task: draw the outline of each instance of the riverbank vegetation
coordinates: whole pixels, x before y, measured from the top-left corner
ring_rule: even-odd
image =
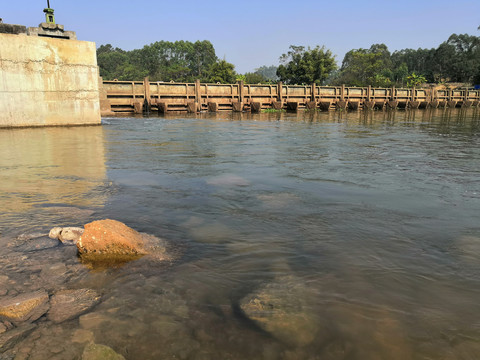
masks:
[[[233,83],[242,79],[246,84],[273,83],[280,80],[287,84],[304,84],[362,86],[388,87],[393,86],[420,86],[425,83],[446,84],[452,82],[470,84],[480,84],[480,37],[466,34],[453,34],[436,48],[428,49],[406,49],[390,52],[386,44],[374,44],[368,49],[353,49],[347,52],[340,66],[332,52],[324,47],[308,47],[291,45],[288,52],[279,57],[279,66],[261,66],[253,71],[242,74],[236,73],[234,65],[217,57],[213,44],[208,40],[192,42],[186,41],[159,41],[135,50],[126,51],[108,44],[100,46],[96,51],[101,74],[105,80],[140,80],[147,76],[153,81],[192,82],[199,78],[202,82]]]

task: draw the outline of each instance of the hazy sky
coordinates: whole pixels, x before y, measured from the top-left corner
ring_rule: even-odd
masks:
[[[55,9],[57,23],[65,25],[65,29],[76,31],[78,39],[97,42],[97,46],[108,43],[126,50],[135,49],[159,40],[211,40],[216,50],[217,56],[235,64],[237,72],[243,73],[264,65],[278,65],[278,57],[287,51],[290,44],[309,46],[324,45],[336,55],[337,60],[340,64],[345,53],[353,48],[366,48],[375,43],[385,43],[391,51],[407,48],[429,48],[436,47],[453,33],[465,33],[480,36],[480,0],[407,0],[399,1],[377,0],[356,1],[350,0],[327,1],[247,0],[240,1],[216,0],[149,1],[145,0],[103,0],[99,1],[85,0],[78,1],[50,0],[51,7]],[[46,5],[47,0],[1,0],[0,17],[6,23],[36,26],[44,19],[43,9]]]

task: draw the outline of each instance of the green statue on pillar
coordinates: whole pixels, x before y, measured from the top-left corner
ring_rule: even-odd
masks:
[[[50,8],[50,4],[49,0],[47,0],[47,8],[46,8],[42,11],[45,13],[46,17],[46,22],[49,24],[55,24],[54,9]]]

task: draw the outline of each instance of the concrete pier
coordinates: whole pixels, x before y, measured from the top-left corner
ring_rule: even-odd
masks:
[[[42,24],[37,28],[27,28],[17,25],[1,24],[0,31],[0,127],[58,126],[73,125],[92,125],[101,123],[99,96],[99,76],[96,58],[95,43],[75,40],[74,33],[64,31],[62,25]]]

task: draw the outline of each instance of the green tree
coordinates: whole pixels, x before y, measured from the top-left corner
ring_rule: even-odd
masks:
[[[197,41],[193,44],[192,51],[187,58],[189,66],[192,70],[191,79],[196,80],[194,79],[206,80],[210,67],[218,61],[215,51],[214,47],[210,41],[205,40],[203,41]]]
[[[408,72],[408,68],[407,64],[404,62],[399,65],[399,66],[394,68],[392,71],[392,80],[397,84],[403,87],[407,77],[409,73]]]
[[[407,75],[413,72],[418,73],[425,74],[425,75],[429,81],[434,82],[435,74],[433,66],[435,59],[435,49],[422,49],[420,48],[416,50],[412,49],[404,49],[399,51],[395,51],[392,55],[392,60],[394,79],[397,83],[403,83],[403,82]],[[405,74],[405,69],[405,65],[407,74]]]
[[[337,68],[334,56],[330,50],[326,50],[324,46],[322,47],[317,46],[313,49],[309,47],[306,49],[302,46],[297,46],[291,45],[288,53],[282,55],[280,58],[281,65],[277,68],[277,76],[284,82],[288,84],[308,84],[315,83],[320,85],[326,80],[330,73]]]
[[[353,86],[365,86],[369,85],[383,87],[391,85],[392,69],[392,65],[391,56],[386,45],[382,44],[374,44],[368,49],[355,49],[347,52],[342,63],[341,72],[337,82]]]
[[[250,73],[245,73],[245,77],[244,82],[247,84],[253,84],[266,83],[267,81],[264,76],[255,72],[256,73],[254,73],[248,72]]]
[[[464,82],[472,82],[477,73],[480,68],[480,38],[466,34],[459,34],[461,35],[452,34],[447,41],[440,46],[448,47],[452,56],[450,59],[449,74],[447,74],[453,81]]]
[[[136,49],[128,52],[117,48],[113,48],[110,44],[100,46],[97,51],[98,64],[102,75],[107,79],[112,79],[116,78],[121,79],[127,76],[135,76],[135,78],[130,78],[127,80],[137,80],[145,76],[149,76],[152,81],[168,81],[172,80],[182,82],[193,82],[196,78],[207,82],[211,66],[216,63],[218,59],[212,44],[207,40],[194,42],[180,41],[173,42],[159,41],[145,46],[141,49]]]
[[[413,73],[407,77],[407,87],[416,87],[420,86],[426,82],[426,78],[422,75],[418,75],[414,73]]]
[[[216,83],[231,84],[236,81],[236,74],[234,68],[235,68],[233,64],[229,63],[225,60],[220,60],[211,66],[210,71],[209,82]]]
[[[276,82],[279,78],[277,75],[277,71],[278,67],[273,65],[271,66],[266,66],[264,65],[259,68],[255,69],[255,74],[257,74],[262,75],[266,82],[267,81]]]
[[[128,54],[123,50],[118,48],[114,48],[110,43],[105,45],[101,45],[97,50],[97,62],[100,69],[100,75],[106,80],[112,80],[116,78],[120,78],[123,73],[123,69],[128,63]]]

